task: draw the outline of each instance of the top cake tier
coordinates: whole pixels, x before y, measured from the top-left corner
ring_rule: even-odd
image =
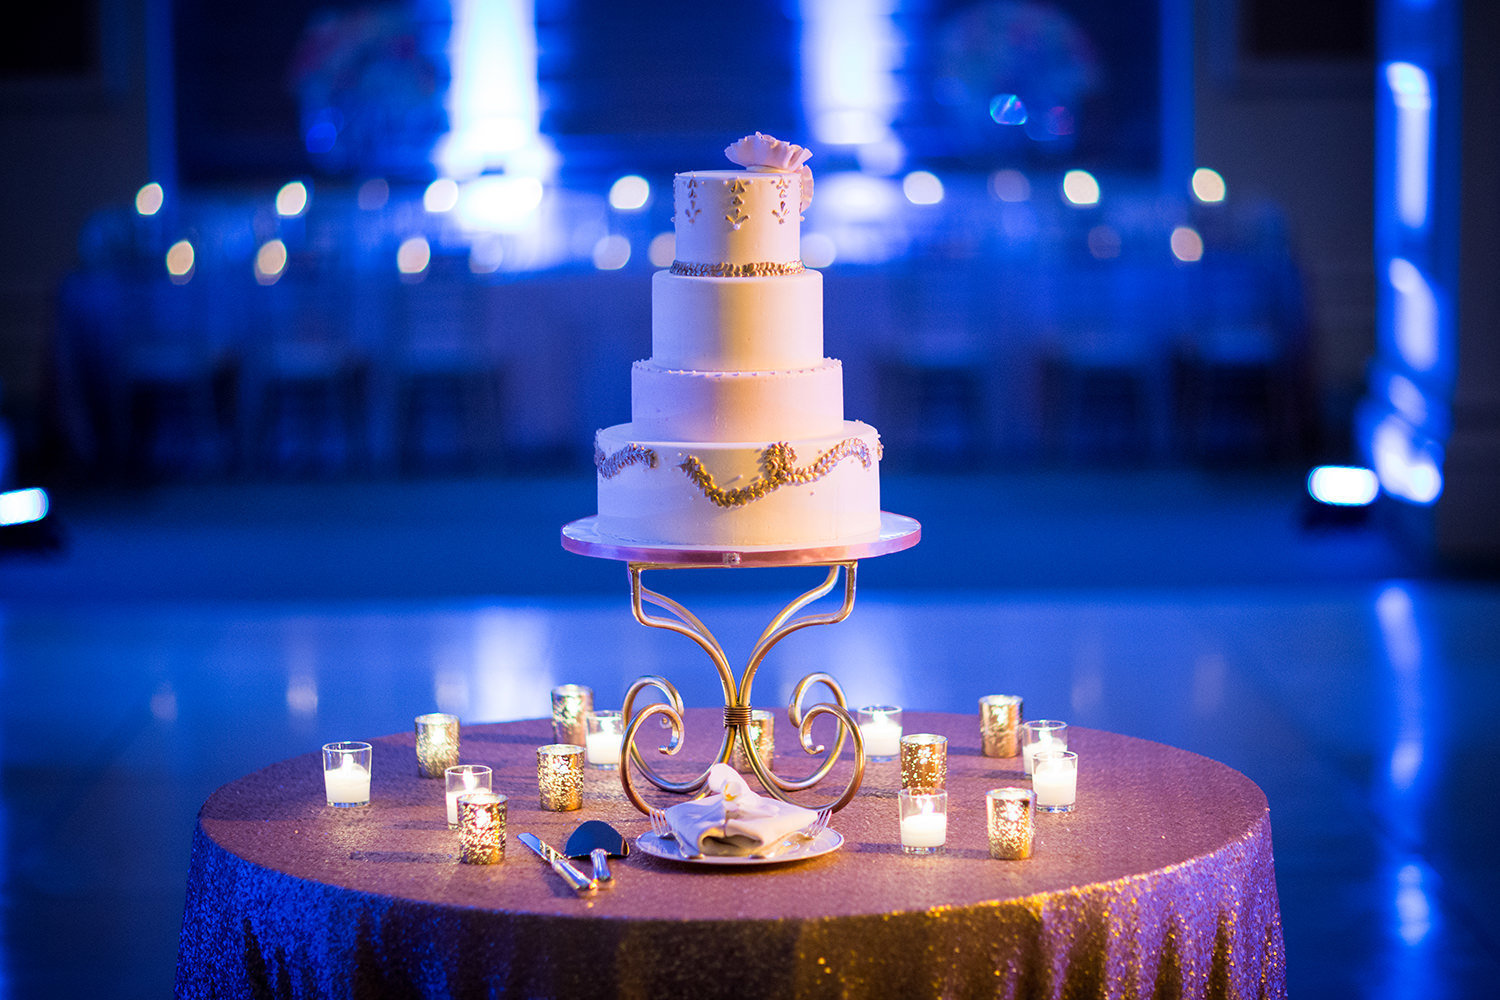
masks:
[[[768,276],[801,272],[800,233],[801,178],[798,174],[744,170],[708,170],[677,174],[674,179],[675,273],[700,276],[733,277]]]

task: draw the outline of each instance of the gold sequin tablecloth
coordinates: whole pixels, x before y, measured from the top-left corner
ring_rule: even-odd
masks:
[[[1101,731],[1073,729],[1071,747],[1080,754],[1079,810],[1071,815],[1040,815],[1034,857],[1008,863],[988,858],[983,792],[995,786],[1027,784],[1020,760],[981,757],[977,716],[906,712],[905,732],[935,732],[949,737],[949,827],[946,854],[914,858],[900,852],[896,800],[900,763],[870,764],[860,793],[830,824],[846,838],[842,850],[811,860],[757,868],[692,866],[635,853],[615,863],[617,888],[582,900],[514,838],[526,830],[559,847],[584,819],[605,819],[633,838],[650,826],[625,800],[614,772],[589,771],[582,811],[542,812],[536,791],[535,746],[552,741],[549,719],[463,728],[461,760],[493,766],[496,790],[509,795],[507,858],[496,866],[458,865],[456,834],[445,827],[443,782],[418,777],[411,732],[375,739],[371,806],[341,810],[325,807],[318,754],[294,757],[226,785],[207,799],[195,831],[177,973],[178,997],[873,997],[1110,997],[1255,998],[1285,996],[1283,946],[1266,798],[1253,782],[1226,766],[1182,750]],[[690,710],[683,759],[716,752],[721,711]],[[777,721],[777,770],[792,777],[810,771],[782,711]]]

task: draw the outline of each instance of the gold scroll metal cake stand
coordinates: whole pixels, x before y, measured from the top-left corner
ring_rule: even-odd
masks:
[[[854,771],[841,795],[825,805],[837,812],[853,798],[863,778],[865,755],[862,736],[850,713],[838,680],[823,671],[807,675],[796,685],[787,712],[805,753],[822,759],[810,775],[796,780],[778,776],[750,737],[752,684],[758,667],[772,648],[786,636],[808,626],[842,622],[854,608],[857,561],[904,550],[920,541],[920,523],[902,515],[882,513],[880,530],[856,542],[803,547],[761,546],[732,549],[704,546],[647,546],[614,539],[599,532],[596,517],[583,518],[562,527],[562,546],[569,551],[591,557],[621,560],[628,564],[633,615],[641,624],[680,633],[694,640],[714,662],[724,693],[724,731],[716,762],[726,763],[738,738],[755,775],[767,792],[781,800],[819,784],[835,766],[847,738],[854,741]],[[679,602],[648,588],[642,580],[648,571],[701,568],[789,567],[808,566],[826,568],[824,582],[789,601],[771,620],[755,644],[738,680],[724,647],[700,619]],[[671,728],[670,740],[658,750],[667,756],[678,753],[685,730],[681,697],[674,686],[662,676],[642,676],[630,686],[623,704],[626,726],[620,772],[624,795],[643,813],[651,810],[635,788],[631,775],[632,766],[660,790],[689,795],[704,787],[709,770],[688,781],[674,781],[661,776],[639,752],[635,740],[644,721],[660,716]],[[832,747],[812,743],[812,723],[824,714],[837,720],[837,738]],[[841,606],[827,613],[798,613],[834,590],[842,573],[844,584]],[[666,698],[635,711],[636,697],[653,688]],[[827,689],[831,700],[803,706],[808,693],[817,684]],[[668,613],[664,616],[647,611],[647,603]]]

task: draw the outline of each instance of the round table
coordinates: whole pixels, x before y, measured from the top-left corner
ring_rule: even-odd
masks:
[[[991,787],[1028,784],[1020,759],[980,756],[977,716],[908,711],[904,731],[940,733],[949,739],[949,827],[946,853],[921,858],[900,853],[897,815],[898,763],[870,763],[859,795],[829,824],[846,838],[841,849],[818,858],[760,867],[717,867],[657,859],[638,850],[614,864],[617,888],[581,898],[514,838],[529,830],[557,848],[583,819],[606,819],[633,840],[650,825],[624,798],[616,771],[588,771],[582,811],[543,812],[536,791],[535,747],[552,741],[549,719],[464,727],[461,760],[493,766],[496,790],[509,795],[506,859],[494,867],[458,864],[456,834],[446,827],[443,782],[418,777],[411,732],[375,739],[371,804],[364,808],[325,807],[319,754],[305,754],[257,771],[214,792],[201,810],[194,838],[177,972],[178,997],[603,997],[1284,997],[1283,946],[1266,798],[1254,783],[1225,765],[1179,749],[1096,730],[1072,728],[1070,746],[1080,754],[1077,812],[1038,815],[1035,852],[1027,861],[997,861],[988,856],[983,793]],[[685,749],[660,769],[695,775],[718,748],[720,711],[689,710]],[[791,776],[812,770],[783,712],[776,721],[777,771]]]

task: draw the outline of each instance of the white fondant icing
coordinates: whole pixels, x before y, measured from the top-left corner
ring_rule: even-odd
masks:
[[[842,369],[839,360],[823,359],[814,367],[794,370],[718,372],[671,370],[653,360],[636,362],[632,368],[632,433],[656,440],[720,442],[761,442],[840,433],[843,423]]]
[[[821,362],[823,355],[822,274],[812,270],[789,276],[737,278],[690,277],[659,270],[652,278],[652,361],[664,367],[711,371],[764,370],[811,367]]]
[[[680,466],[691,456],[701,461],[720,487],[727,489],[751,485],[765,473],[759,462],[766,444],[722,444],[641,440],[629,423],[599,430],[595,444],[606,456],[632,444],[653,449],[658,459],[654,467],[641,462],[621,468],[613,477],[598,479],[599,531],[606,536],[647,544],[794,545],[854,541],[879,533],[880,521],[877,432],[867,424],[847,420],[838,434],[792,440],[798,468],[812,465],[819,457],[851,437],[864,442],[871,457],[868,468],[857,455],[845,456],[814,482],[785,484],[750,502],[734,507],[720,507],[706,498],[702,489]]]
[[[800,259],[800,177],[795,174],[764,173],[746,170],[709,170],[677,174],[674,179],[675,260],[694,265],[775,263],[788,265]]]

